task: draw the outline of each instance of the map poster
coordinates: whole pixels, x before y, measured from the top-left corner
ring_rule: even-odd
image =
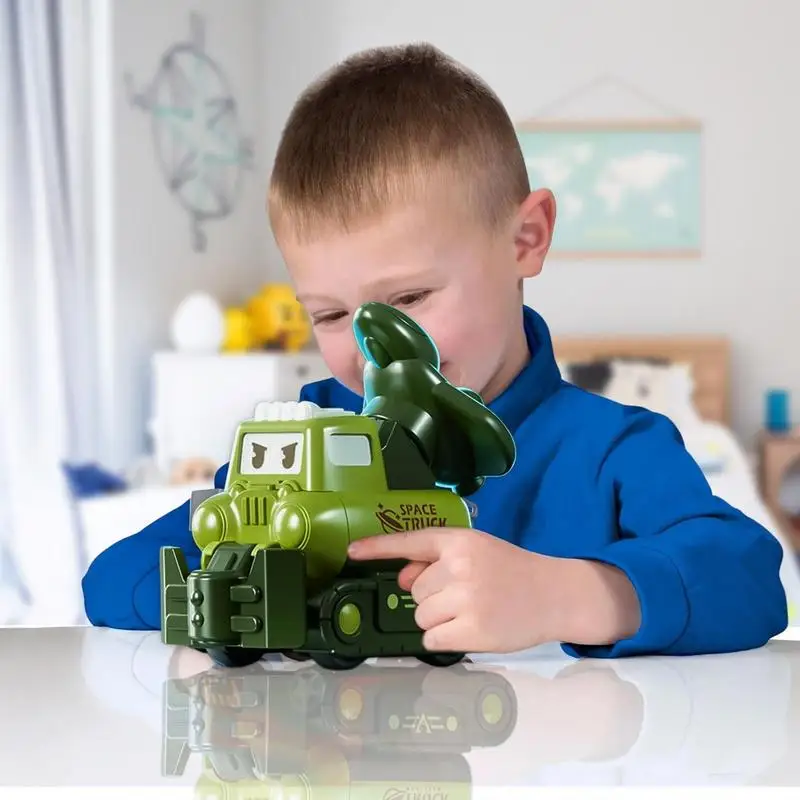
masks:
[[[651,122],[531,122],[517,125],[517,133],[524,155],[532,188],[550,188],[556,197],[557,215],[551,254],[563,258],[697,258],[701,251],[701,126],[693,122],[664,120]]]

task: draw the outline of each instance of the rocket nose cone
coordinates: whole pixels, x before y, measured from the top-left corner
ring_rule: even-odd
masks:
[[[363,330],[368,335],[377,331],[389,331],[403,326],[407,326],[424,336],[424,332],[416,323],[394,307],[386,304],[375,302],[367,302],[359,307],[354,316],[354,325]]]
[[[358,346],[365,358],[376,364],[372,353],[376,350],[374,344],[368,344],[369,340],[380,345],[379,350],[390,361],[420,358],[438,369],[439,363],[438,351],[428,335],[417,323],[394,307],[376,302],[370,302],[362,305],[354,315],[353,326]],[[382,367],[387,364],[377,364]]]

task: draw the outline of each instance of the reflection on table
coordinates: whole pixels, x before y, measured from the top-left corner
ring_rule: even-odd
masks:
[[[478,797],[486,789],[548,785],[683,785],[800,784],[800,642],[778,640],[759,650],[714,656],[575,661],[550,645],[513,656],[472,656],[472,661],[447,668],[428,667],[415,660],[369,662],[352,671],[325,671],[315,665],[270,657],[249,668],[229,670],[214,667],[206,654],[161,644],[158,632],[131,632],[91,629],[0,629],[0,706],[7,724],[0,727],[0,785],[173,786],[199,797],[252,796],[288,797],[360,795],[402,800],[436,794]]]
[[[193,752],[202,758],[202,775],[197,784],[198,796],[306,798],[322,790],[397,800],[412,798],[440,800],[471,796],[471,770],[464,755],[476,747],[494,748],[506,741],[517,723],[515,692],[507,679],[495,671],[459,665],[444,669],[420,665],[365,665],[346,672],[326,671],[315,666],[261,663],[241,670],[212,669],[188,679],[170,679],[164,684],[164,727],[162,773],[180,776]]]

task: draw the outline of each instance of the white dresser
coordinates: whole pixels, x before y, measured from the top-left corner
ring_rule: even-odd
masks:
[[[153,357],[150,377],[152,413],[148,428],[152,439],[153,457],[162,476],[168,476],[175,461],[197,457],[210,458],[218,467],[229,460],[235,429],[240,422],[252,417],[257,403],[266,400],[296,400],[304,384],[329,377],[330,373],[318,353],[310,351],[297,354],[270,353],[226,354],[190,354],[178,352],[160,352]],[[193,490],[206,488],[210,485],[170,485],[162,481],[132,488],[124,492],[90,497],[77,502],[77,512],[89,561],[119,540],[135,533],[189,499]]]
[[[304,384],[331,376],[319,352],[309,351],[292,354],[274,352],[235,354],[196,354],[177,352],[159,352],[153,357],[152,380],[152,416],[149,426],[155,460],[160,470],[167,474],[174,461],[196,457],[209,458],[220,466],[228,460],[236,427],[241,421],[252,417],[257,402],[275,400],[296,400]]]

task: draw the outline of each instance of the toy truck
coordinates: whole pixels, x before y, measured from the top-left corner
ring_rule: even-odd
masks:
[[[397,585],[404,562],[368,561],[355,563],[347,558],[348,544],[359,538],[430,527],[471,527],[468,497],[489,477],[505,475],[515,463],[515,444],[510,432],[473,391],[452,386],[440,372],[438,350],[423,329],[392,306],[369,302],[358,309],[352,322],[357,345],[365,359],[363,408],[359,414],[303,402],[259,403],[252,420],[243,421],[236,431],[224,489],[193,496],[190,521],[193,538],[201,552],[200,569],[189,573],[184,553],[177,547],[163,547],[160,556],[162,641],[204,650],[221,666],[246,666],[273,650],[299,660],[310,658],[327,669],[350,669],[370,657],[412,656],[434,667],[456,664],[465,654],[428,651],[422,644],[422,632],[415,622],[415,601]]]

